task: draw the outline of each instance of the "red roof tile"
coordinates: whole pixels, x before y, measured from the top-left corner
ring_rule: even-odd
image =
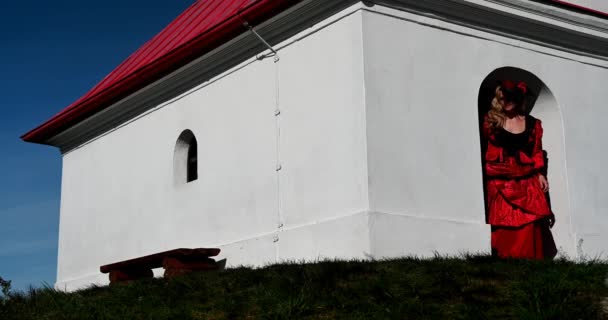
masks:
[[[170,73],[246,31],[242,21],[253,23],[265,20],[277,14],[299,0],[198,0],[157,35],[129,57],[85,95],[36,128],[22,136],[23,141],[42,143],[59,133]]]

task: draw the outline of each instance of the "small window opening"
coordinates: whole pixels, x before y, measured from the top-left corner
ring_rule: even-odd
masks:
[[[197,180],[198,176],[197,163],[197,146],[196,139],[193,139],[193,143],[191,143],[188,149],[187,172],[187,182],[191,182],[192,181]]]
[[[197,141],[191,130],[185,130],[179,136],[176,143],[174,157],[174,179],[176,184],[182,184],[194,181],[198,179],[198,152]]]

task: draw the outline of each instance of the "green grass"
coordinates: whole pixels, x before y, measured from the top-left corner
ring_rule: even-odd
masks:
[[[169,280],[159,279],[141,281],[126,285],[99,287],[68,294],[49,289],[32,289],[28,292],[13,294],[5,304],[0,303],[0,319],[246,319],[608,319],[602,309],[601,300],[608,296],[605,280],[608,275],[608,263],[600,261],[577,263],[562,260],[537,262],[533,261],[499,260],[486,256],[467,256],[459,259],[439,257],[427,260],[412,258],[372,262],[350,261],[328,261],[311,264],[281,264],[259,269],[241,268],[215,272],[193,274]]]

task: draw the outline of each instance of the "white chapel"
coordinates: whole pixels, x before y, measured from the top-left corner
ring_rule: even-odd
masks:
[[[490,227],[486,222],[479,125],[497,81],[508,78],[526,81],[536,94],[531,113],[543,122],[551,205],[558,221],[552,231],[561,255],[574,259],[605,255],[608,248],[608,144],[608,7],[603,0],[551,1],[499,0],[193,0],[193,5],[81,98],[22,137],[25,141],[58,147],[63,158],[57,288],[71,290],[109,281],[98,269],[101,265],[176,248],[220,248],[228,267],[243,265],[259,266],[282,261],[340,258],[377,259],[401,256],[490,252]]]

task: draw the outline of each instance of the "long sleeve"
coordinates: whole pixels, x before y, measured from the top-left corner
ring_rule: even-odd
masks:
[[[545,157],[543,151],[542,144],[543,128],[540,120],[535,120],[534,137],[534,144],[532,156],[532,159],[534,163],[534,169],[539,170],[543,169],[545,166]]]
[[[491,132],[492,130],[490,124],[488,120],[488,116],[487,113],[484,117],[483,123],[482,126],[482,135],[483,141],[487,142],[490,136],[491,136]]]

